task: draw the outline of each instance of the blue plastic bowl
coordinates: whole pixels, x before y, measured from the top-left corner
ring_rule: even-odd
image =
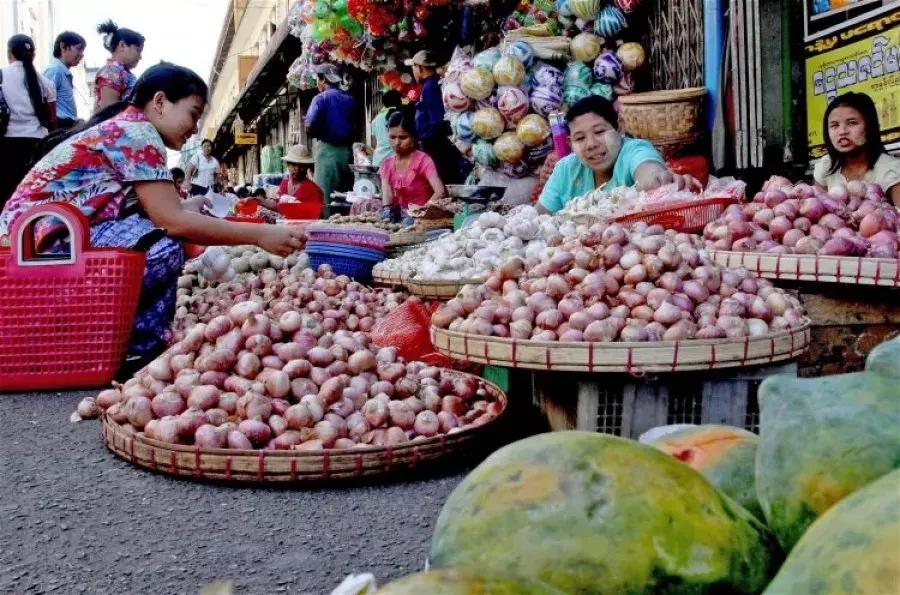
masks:
[[[367,283],[372,280],[372,270],[375,264],[385,259],[385,253],[376,250],[322,242],[307,242],[305,251],[309,255],[312,268],[316,269],[323,264],[327,264],[331,266],[335,273],[346,275],[360,282]]]

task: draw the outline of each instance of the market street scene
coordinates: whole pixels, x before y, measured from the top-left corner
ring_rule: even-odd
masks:
[[[900,0],[0,0],[0,290],[0,594],[401,595],[892,595],[900,589]]]

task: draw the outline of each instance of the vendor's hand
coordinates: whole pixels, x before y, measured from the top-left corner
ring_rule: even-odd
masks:
[[[673,183],[676,185],[676,189],[680,191],[683,190],[695,192],[701,192],[703,189],[702,183],[691,175],[687,174],[673,174]]]
[[[260,225],[260,237],[257,243],[258,246],[267,252],[281,256],[286,256],[302,248],[303,244],[303,231],[289,226],[275,225]]]

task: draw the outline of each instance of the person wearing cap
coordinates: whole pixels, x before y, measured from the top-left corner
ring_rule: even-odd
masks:
[[[288,175],[282,181],[278,189],[279,197],[290,197],[290,202],[311,203],[318,203],[324,210],[324,197],[323,192],[317,184],[310,178],[309,174],[315,163],[306,146],[296,145],[290,148],[283,160],[285,162]]]
[[[421,85],[421,96],[415,107],[415,122],[421,149],[433,159],[442,180],[446,183],[454,184],[462,182],[469,172],[459,151],[450,140],[451,132],[446,121],[442,95],[437,74],[437,61],[429,51],[423,50],[416,53],[412,58],[405,61],[406,66],[411,66],[415,80]]]
[[[352,96],[338,87],[342,81],[341,77],[333,66],[327,65],[319,71],[317,84],[319,92],[313,99],[306,114],[305,125],[308,135],[316,139],[314,154],[314,178],[325,199],[330,199],[332,192],[348,188],[351,175],[349,168],[351,157],[351,147],[355,134],[352,118],[355,111],[355,102]]]

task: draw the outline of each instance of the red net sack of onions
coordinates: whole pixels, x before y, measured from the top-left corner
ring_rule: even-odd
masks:
[[[846,185],[834,186],[826,192],[816,187],[803,183],[792,185],[783,178],[771,178],[750,204],[730,206],[720,218],[705,227],[704,236],[710,249],[781,254],[789,253],[863,257],[896,258],[898,254],[897,230],[900,211],[886,200],[879,185],[853,181]]]
[[[367,332],[343,330],[328,332],[307,313],[298,327],[290,315],[272,319],[253,300],[233,305],[228,314],[194,326],[182,340],[123,385],[104,391],[78,411],[105,410],[113,421],[153,439],[172,444],[193,444],[206,448],[309,450],[363,448],[370,446],[391,446],[482,425],[496,418],[503,409],[476,377],[462,377],[420,362],[404,363],[393,348],[372,348]]]
[[[640,223],[628,230],[619,224],[594,224],[586,235],[548,247],[542,258],[516,259],[507,262],[481,286],[468,285],[432,317],[434,326],[471,334],[548,341],[652,341],[757,336],[801,325],[801,306],[797,300],[743,269],[727,269],[709,261],[695,236]]]
[[[328,331],[340,329],[370,331],[378,319],[396,308],[407,299],[406,294],[368,288],[344,275],[337,276],[328,265],[322,265],[318,271],[307,269],[296,271],[264,269],[258,275],[250,274],[236,280],[213,287],[198,288],[188,296],[179,296],[179,310],[185,310],[173,323],[173,340],[178,341],[198,322],[208,322],[218,316],[226,315],[234,304],[250,301],[259,305],[261,312],[274,319],[286,316],[298,323],[302,314],[309,314]]]

